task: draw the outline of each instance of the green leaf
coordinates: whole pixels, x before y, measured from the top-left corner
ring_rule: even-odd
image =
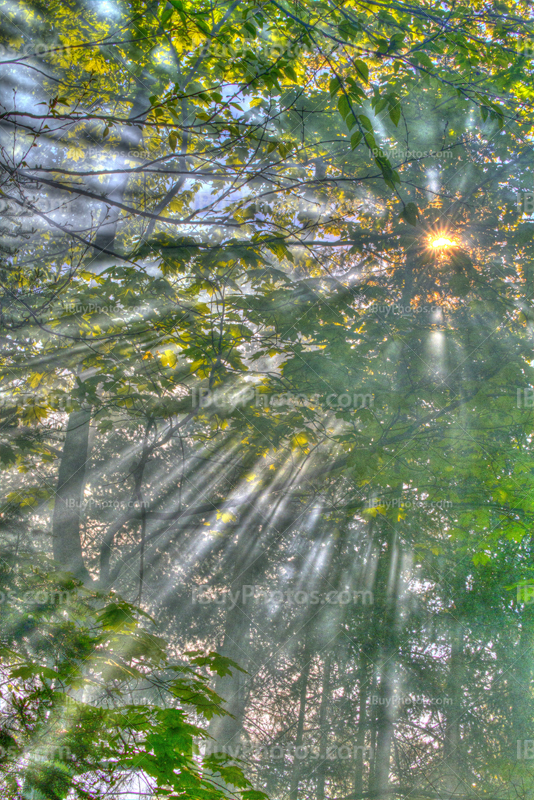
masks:
[[[339,99],[338,104],[338,108],[340,113],[344,119],[351,115],[351,111],[349,103],[347,97],[343,94]]]
[[[359,145],[362,140],[362,134],[360,131],[356,131],[351,137],[350,143],[351,145],[351,149],[354,150]]]
[[[236,670],[245,672],[236,662],[229,658],[211,651],[208,655],[201,655],[202,651],[189,651],[184,654],[191,658],[191,663],[200,666],[207,666],[212,672],[216,672],[221,677],[232,674],[232,670]]]
[[[363,61],[359,59],[355,59],[354,64],[357,73],[367,84],[369,81],[369,69],[367,64]]]
[[[410,225],[416,227],[419,215],[419,210],[416,204],[411,202],[406,204],[403,210],[401,215]]]
[[[377,149],[376,140],[375,142],[374,136],[370,133],[366,133],[364,136],[364,140],[366,145],[371,152]]]
[[[16,460],[16,456],[14,451],[10,445],[0,444],[0,462],[6,466],[13,464]]]
[[[398,103],[391,107],[389,111],[389,115],[393,123],[397,126],[401,117],[401,108],[400,103]]]
[[[99,620],[104,630],[109,630],[118,631],[128,627],[136,626],[132,608],[129,604],[122,602],[108,604],[98,615]]]
[[[433,69],[434,65],[432,61],[428,55],[421,51],[419,51],[413,55],[414,59],[419,63],[425,67],[429,69]]]
[[[341,84],[340,79],[336,76],[330,80],[329,86],[329,90],[330,96],[332,99],[339,90],[341,86]]]

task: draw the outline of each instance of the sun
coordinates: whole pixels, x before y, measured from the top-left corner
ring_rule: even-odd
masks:
[[[457,246],[457,241],[441,236],[440,236],[430,241],[430,243],[432,248],[437,249],[448,248]]]

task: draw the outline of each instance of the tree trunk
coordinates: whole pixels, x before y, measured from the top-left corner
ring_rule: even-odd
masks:
[[[325,792],[325,784],[327,761],[328,735],[327,726],[327,717],[330,689],[330,682],[332,658],[329,652],[325,659],[319,716],[320,738],[320,756],[318,768],[317,789],[316,795],[318,800],[324,800]]]
[[[297,800],[298,796],[298,788],[301,775],[302,765],[302,760],[298,757],[299,749],[303,744],[304,730],[306,710],[308,684],[311,665],[308,631],[306,631],[304,650],[304,665],[300,676],[299,707],[295,745],[295,754],[290,786],[289,800]]]
[[[367,656],[362,652],[362,659],[359,671],[358,719],[358,724],[356,740],[355,770],[354,773],[354,799],[357,800],[363,796],[364,753],[367,721],[368,677],[369,672]]]
[[[84,564],[80,534],[80,522],[83,511],[83,499],[88,453],[89,427],[91,415],[90,408],[70,413],[58,476],[58,485],[55,498],[53,518],[53,552],[54,558],[63,570],[71,572],[83,581],[91,580]]]
[[[382,580],[382,586],[385,596],[382,611],[382,618],[379,622],[380,638],[382,642],[379,674],[380,680],[378,712],[376,720],[376,750],[373,754],[374,769],[370,792],[371,797],[377,800],[387,800],[388,796],[392,746],[396,713],[394,692],[396,659],[398,649],[397,636],[396,605],[399,589],[400,565],[401,556],[397,541],[397,530],[391,529],[386,552],[380,560],[383,562],[385,569],[378,568],[378,578]],[[375,613],[380,614],[379,608],[375,607]]]
[[[88,407],[71,413],[68,420],[63,451],[58,473],[58,480],[52,525],[53,549],[54,558],[63,570],[74,573],[78,578],[86,582],[92,580],[84,563],[80,531],[80,523],[83,512],[83,498],[86,476],[86,465],[89,455],[89,434],[92,409]],[[108,217],[101,223],[94,242],[97,255],[90,261],[93,269],[99,264],[103,256],[101,248],[109,249],[115,241],[119,215],[119,210],[113,206]],[[119,185],[114,178],[114,184],[110,181],[108,188],[110,199],[121,201],[125,193],[128,179],[121,178]],[[140,90],[133,103],[131,117],[136,117],[146,105],[147,88],[140,83]],[[123,135],[123,143],[127,145],[140,143],[143,131],[135,125],[132,131],[126,131]]]
[[[231,658],[238,663],[242,669],[247,669],[250,651],[251,621],[252,612],[249,606],[251,598],[247,597],[247,587],[253,587],[263,568],[264,558],[247,552],[244,557],[236,562],[234,570],[234,578],[231,585],[231,596],[238,599],[233,608],[229,609],[226,616],[224,639],[219,652],[224,656]],[[247,686],[251,677],[237,670],[233,670],[231,675],[218,676],[215,682],[215,690],[225,701],[225,707],[231,716],[213,717],[209,727],[209,733],[214,739],[217,747],[230,753],[237,753],[241,742],[241,735],[248,691]],[[259,524],[259,519],[254,515],[252,519]]]
[[[233,670],[231,675],[216,678],[215,690],[225,701],[225,707],[230,715],[213,718],[209,727],[209,733],[214,738],[217,749],[240,757],[241,735],[248,691],[247,686],[249,676],[237,670]],[[242,668],[246,669],[248,665],[250,646],[251,622],[249,618],[250,614],[245,611],[241,599],[227,617],[226,628],[222,646],[219,651],[224,656],[230,658],[239,663]]]
[[[462,712],[461,704],[463,675],[463,636],[461,623],[455,620],[452,624],[451,635],[451,650],[449,666],[449,675],[447,685],[447,696],[452,702],[446,708],[445,738],[443,750],[444,772],[444,786],[447,793],[453,796],[464,784],[461,778],[460,755],[460,720]]]

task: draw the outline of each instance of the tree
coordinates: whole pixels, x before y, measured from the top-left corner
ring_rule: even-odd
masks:
[[[493,568],[512,586],[528,578],[524,556],[531,518],[531,225],[516,200],[529,186],[531,115],[530,9],[526,4],[439,5],[299,3],[192,4],[128,2],[108,16],[76,2],[3,6],[6,87],[2,119],[6,255],[3,261],[3,381],[6,439],[1,451],[8,488],[4,536],[37,544],[86,581],[119,588],[165,619],[172,641],[218,645],[258,670],[248,679],[220,681],[234,716],[230,738],[250,742],[261,718],[263,742],[343,748],[347,729],[358,738],[352,759],[320,759],[308,769],[289,753],[273,767],[265,754],[253,764],[259,781],[323,797],[450,792],[469,798],[473,783],[490,792],[510,791],[516,730],[528,731],[530,704],[520,716],[518,695],[529,691],[529,669],[514,669],[509,653],[524,653],[529,624],[507,638],[492,623],[483,634],[470,623],[469,608],[481,617]],[[217,599],[256,583],[268,591],[372,591],[373,610],[299,608],[287,600],[235,605],[192,603],[193,587]],[[489,686],[509,670],[519,681],[509,695],[519,722],[507,733],[501,694],[490,708],[472,683]],[[19,32],[35,38],[44,22],[54,31],[55,47],[20,52]],[[515,624],[518,614],[502,582],[496,618]],[[6,95],[23,68],[28,95]],[[413,709],[396,702],[410,690],[426,698]],[[453,709],[434,705],[444,691],[454,694]],[[445,554],[451,553],[444,578],[435,578]],[[270,699],[262,695],[261,680],[272,688]]]
[[[3,711],[0,777],[4,791],[14,798],[31,796],[57,800],[64,797],[99,798],[132,786],[132,776],[139,776],[140,784],[150,788],[154,797],[219,798],[221,779],[239,788],[244,798],[260,800],[264,795],[251,789],[240,768],[217,756],[199,757],[199,748],[209,737],[198,721],[223,714],[219,698],[208,686],[209,671],[223,675],[237,666],[230,660],[216,654],[191,653],[179,663],[169,658],[164,640],[150,628],[148,616],[117,596],[90,591],[67,574],[51,574],[47,559],[2,553],[2,693]]]

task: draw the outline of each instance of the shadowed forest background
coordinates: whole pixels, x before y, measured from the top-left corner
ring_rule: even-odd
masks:
[[[534,13],[527,1],[346,0],[155,0],[0,0],[0,393],[0,626],[0,785],[5,798],[165,798],[272,800],[526,800],[534,796],[534,444],[534,245]]]

